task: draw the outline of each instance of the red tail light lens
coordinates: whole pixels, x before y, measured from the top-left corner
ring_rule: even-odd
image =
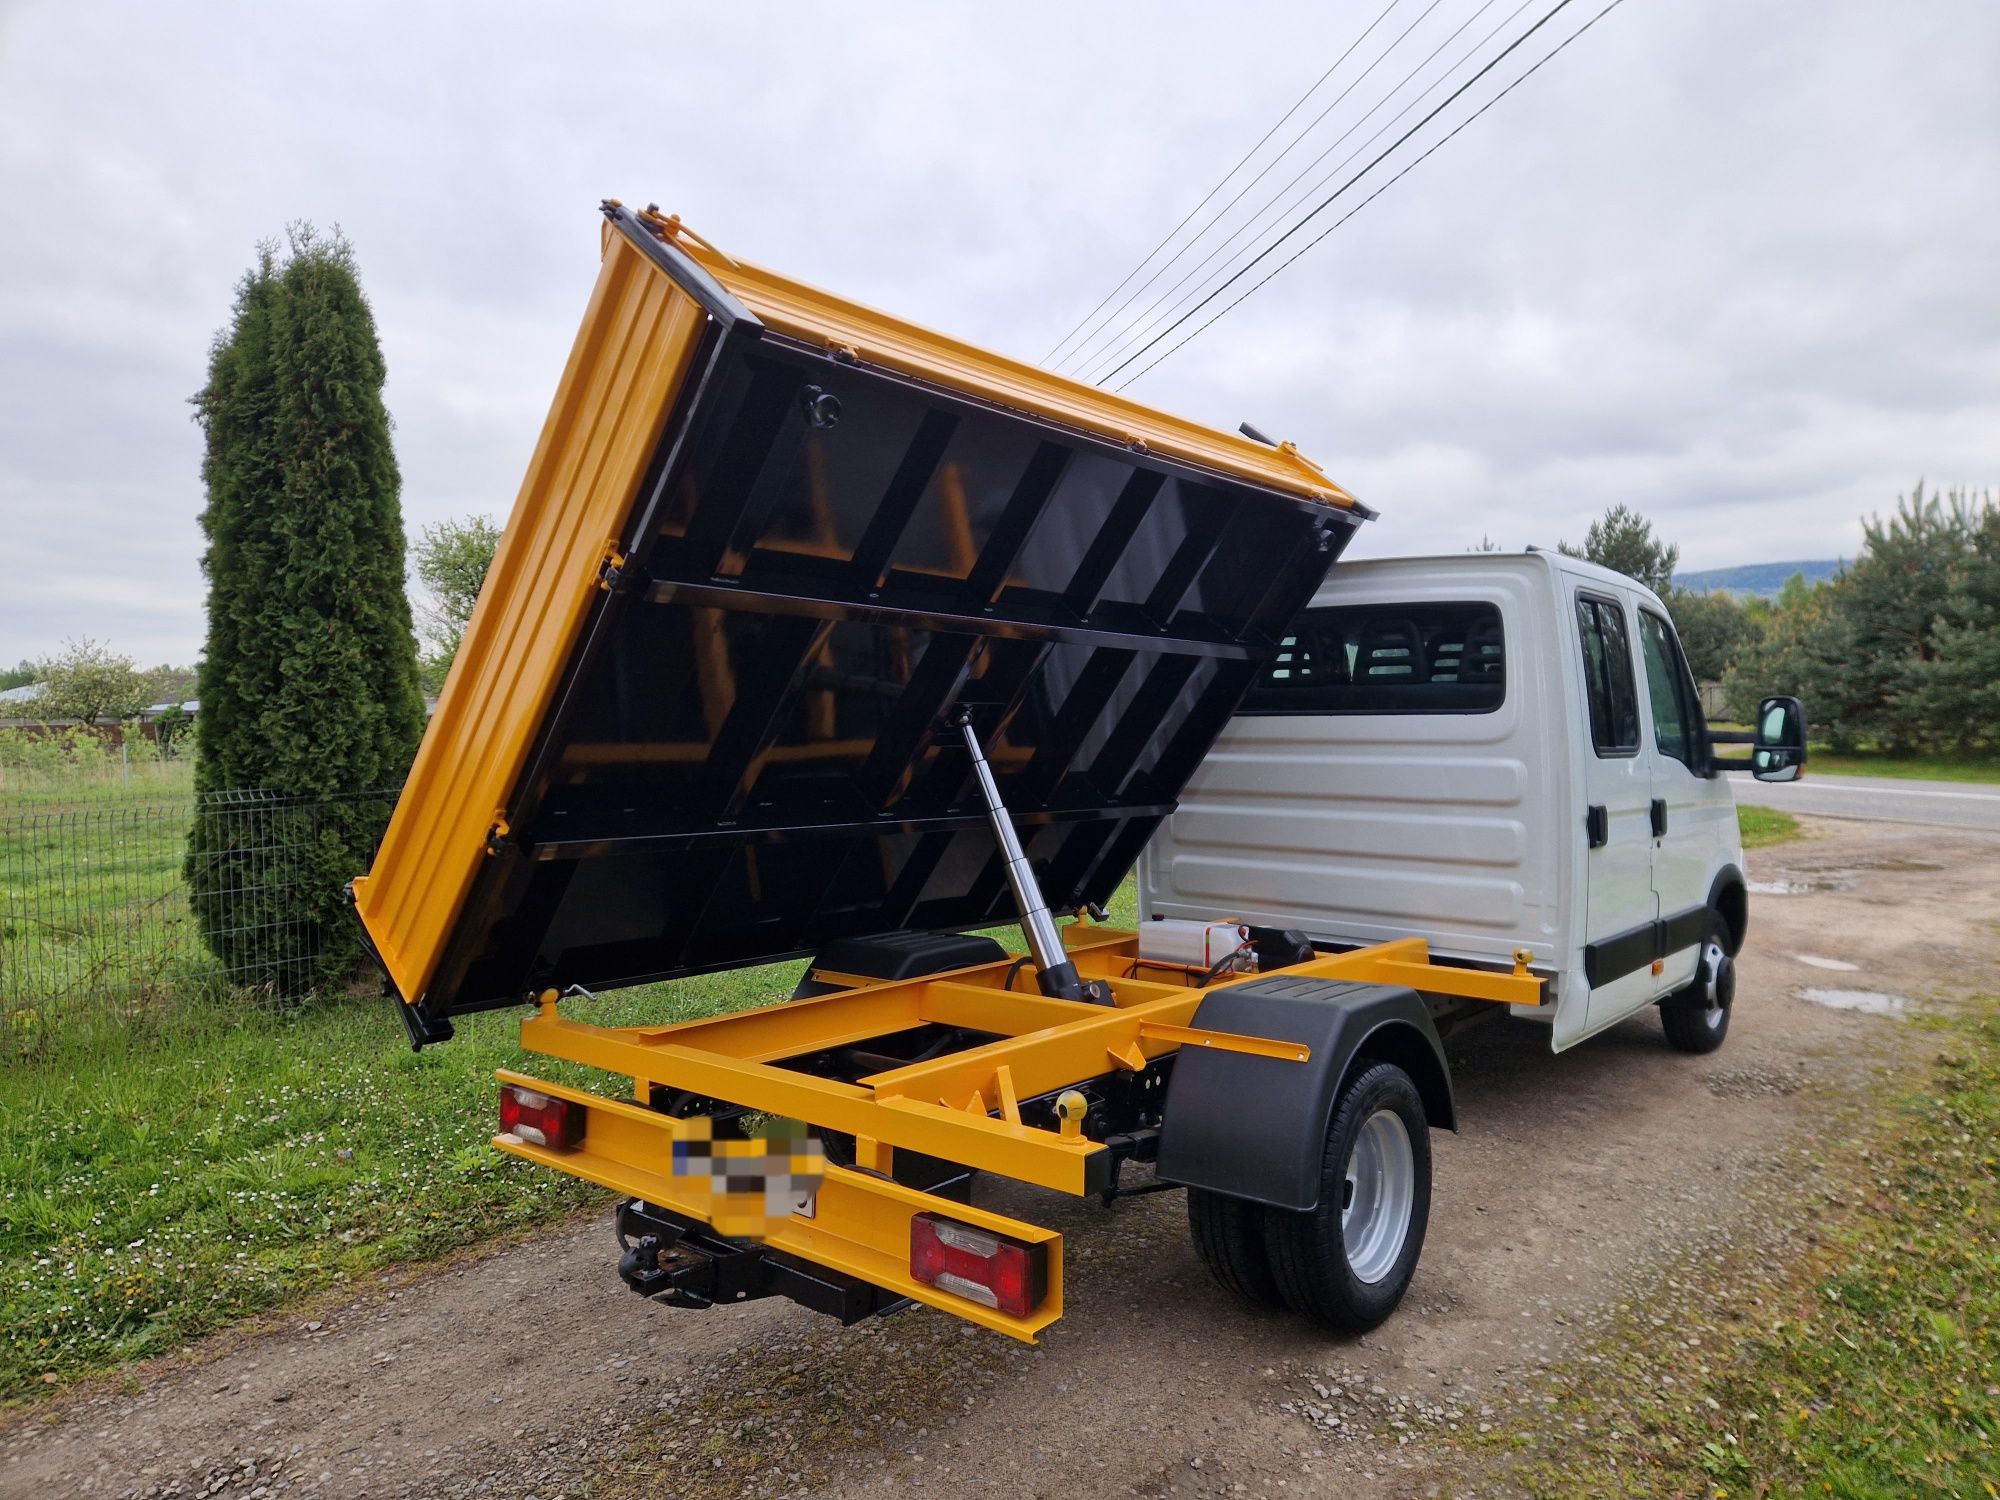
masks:
[[[1032,1245],[932,1213],[920,1213],[911,1220],[911,1275],[916,1281],[1019,1318],[1028,1316],[1043,1301],[1047,1286],[1046,1245]]]
[[[581,1142],[583,1128],[583,1108],[569,1100],[557,1098],[517,1085],[502,1085],[500,1099],[500,1133],[512,1135],[529,1144],[555,1150],[572,1150]]]

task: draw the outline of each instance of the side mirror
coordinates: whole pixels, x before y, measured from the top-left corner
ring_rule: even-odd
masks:
[[[1760,781],[1785,782],[1797,780],[1807,759],[1807,729],[1805,712],[1801,701],[1794,697],[1771,697],[1763,700],[1759,707],[1751,763],[1752,775]]]

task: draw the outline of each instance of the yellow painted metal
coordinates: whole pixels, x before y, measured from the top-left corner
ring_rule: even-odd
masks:
[[[1206,1029],[1180,1026],[1156,1022],[1142,1022],[1138,1032],[1143,1039],[1171,1042],[1184,1046],[1195,1046],[1301,1063],[1310,1061],[1311,1048],[1303,1044]]]
[[[613,235],[536,449],[464,638],[370,873],[353,883],[359,914],[403,998],[420,999],[485,850],[486,834],[501,817],[598,586],[600,564],[617,539],[706,321],[699,307],[636,247]]]
[[[1407,987],[1424,994],[1491,1001],[1495,1003],[1534,1006],[1545,1003],[1544,980],[1520,968],[1505,972],[1461,967],[1432,963],[1425,939],[1409,938],[1337,954],[1328,954],[1284,971],[1287,976],[1332,978]]]
[[[522,1026],[524,1047],[792,1117],[1061,1190],[1077,1192],[1085,1171],[1071,1148],[1051,1134],[987,1112],[1114,1071],[1135,1072],[1184,1045],[1207,1045],[1298,1063],[1311,1054],[1299,1044],[1218,1032],[1191,1024],[1204,996],[1226,985],[1201,988],[1122,979],[1134,942],[1132,936],[1095,929],[1073,948],[1081,968],[1105,974],[1119,1003],[1108,1008],[1003,990],[1008,963],[983,965],[940,979],[903,981],[666,1027],[611,1030],[575,1023],[548,1012]],[[1413,938],[1318,958],[1283,971],[1286,975],[1405,985],[1425,993],[1529,1005],[1538,1004],[1543,986],[1537,977],[1430,964],[1426,942]],[[934,1021],[996,1036],[996,1040],[842,1084],[766,1065]]]
[[[1079,1196],[1101,1184],[1090,1159],[1103,1148],[1081,1134],[1088,1100],[1072,1087],[1116,1070],[1136,1071],[1182,1046],[1211,1046],[1294,1063],[1310,1059],[1307,1046],[1192,1026],[1206,988],[1125,979],[1137,947],[1133,934],[1071,927],[1064,938],[1081,971],[1112,984],[1115,1006],[1087,1005],[1007,990],[1011,961],[975,966],[939,978],[885,983],[706,1020],[652,1028],[609,1029],[568,1021],[550,996],[520,1031],[524,1048],[635,1078],[643,1099],[647,1079],[856,1136],[858,1163],[884,1175],[898,1147]],[[952,1216],[1051,1248],[1051,1299],[1024,1322],[908,1281],[908,1218],[938,1202],[863,1171],[828,1168],[816,1220],[787,1219],[768,1237],[771,1244],[1023,1339],[1061,1314],[1060,1241],[1048,1231],[953,1206]],[[584,1103],[590,1114],[582,1150],[563,1153],[497,1140],[503,1151],[699,1217],[699,1208],[659,1170],[683,1122],[635,1105],[503,1072],[500,1078]],[[1452,995],[1510,1004],[1539,1004],[1543,982],[1533,975],[1432,965],[1424,940],[1407,939],[1312,960],[1282,971],[1287,975],[1406,985],[1428,995]],[[932,1021],[998,1036],[998,1040],[847,1084],[773,1066],[778,1060],[857,1042]],[[1054,1130],[1024,1125],[1019,1102],[1059,1091]]]
[[[907,982],[784,1002],[710,1018],[664,1026],[625,1029],[621,1034],[650,1046],[686,1044],[747,1061],[763,1061],[857,1043],[922,1024],[920,982]]]
[[[1026,1342],[1061,1316],[1063,1308],[1062,1242],[1056,1232],[968,1205],[951,1203],[862,1172],[830,1166],[818,1190],[810,1219],[796,1214],[774,1222],[762,1239],[769,1247],[850,1275]],[[557,1151],[497,1136],[493,1144],[508,1155],[572,1175],[691,1218],[703,1218],[702,1198],[694,1185],[663,1169],[690,1123],[643,1108],[503,1069],[498,1079],[580,1104],[584,1110],[583,1138],[577,1150]],[[984,1230],[1047,1248],[1047,1293],[1041,1305],[1023,1319],[914,1281],[909,1272],[910,1220],[919,1212],[936,1212]]]
[[[643,1077],[759,1111],[792,1118],[1072,1194],[1090,1190],[1090,1157],[1104,1148],[1090,1141],[1059,1147],[1050,1132],[967,1114],[961,1109],[923,1099],[881,1097],[869,1089],[684,1046],[639,1040],[619,1031],[577,1023],[561,1017],[538,1016],[521,1024],[523,1048],[632,1077]],[[990,1068],[958,1098],[990,1080]]]
[[[1177,418],[1100,389],[930,331],[724,255],[671,218],[641,216],[694,258],[772,330],[821,346],[848,350],[861,360],[1079,428],[1225,474],[1345,508],[1353,507],[1355,499],[1289,444],[1273,447]]]

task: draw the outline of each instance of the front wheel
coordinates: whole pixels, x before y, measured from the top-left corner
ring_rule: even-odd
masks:
[[[1415,1084],[1400,1067],[1377,1062],[1349,1081],[1335,1101],[1323,1156],[1319,1203],[1305,1213],[1267,1209],[1265,1227],[1271,1267],[1280,1296],[1291,1309],[1339,1332],[1365,1332],[1381,1324],[1399,1304],[1415,1271],[1427,1228],[1432,1167],[1427,1119]]]
[[[1697,1054],[1713,1052],[1721,1046],[1728,1032],[1735,990],[1734,960],[1729,950],[1729,931],[1719,913],[1710,912],[1695,979],[1691,984],[1660,1003],[1663,1028],[1668,1042],[1679,1051]]]

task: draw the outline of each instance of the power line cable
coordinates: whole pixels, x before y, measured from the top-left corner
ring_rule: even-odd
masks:
[[[1374,29],[1402,0],[1389,0],[1389,4],[1376,18],[1259,139],[1230,170],[1223,175],[1177,225],[1133,267],[1119,283],[1042,358],[1045,366],[1148,264],[1255,155],[1306,102]]]
[[[1071,352],[1063,363],[1079,366],[1102,359],[1105,349],[1101,345],[1095,354],[1086,354],[1089,345],[1183,256],[1189,252],[1235,208],[1236,204],[1293,150],[1389,56],[1443,1],[1431,0],[1429,5],[1337,96],[1200,229],[1106,317],[1096,330]],[[1370,24],[1369,32],[1394,9],[1395,1]],[[1126,333],[1113,335],[1112,344],[1123,343]]]
[[[1608,4],[1575,32],[1559,44],[1546,55],[1516,78],[1491,99],[1444,136],[1399,170],[1393,176],[1340,218],[1323,230],[1311,240],[1255,283],[1241,295],[1233,300],[1213,316],[1200,325],[1186,337],[1176,343],[1158,357],[1143,367],[1133,375],[1119,385],[1116,389],[1122,391],[1128,387],[1146,373],[1157,366],[1217,322],[1230,311],[1237,307],[1288,267],[1308,252],[1322,240],[1364,208],[1430,156],[1513,91],[1517,87],[1560,53],[1594,26],[1613,10],[1617,8],[1625,0],[1611,0]],[[1561,0],[1560,4],[1555,7],[1544,20],[1548,19],[1570,2],[1570,0]],[[1369,169],[1365,169],[1340,190],[1342,192]],[[1160,338],[1164,338],[1173,331],[1171,327],[1161,333]],[[1302,220],[1291,232],[1303,227],[1306,221]],[[1142,349],[1132,357],[1136,358],[1145,353],[1147,349]],[[1225,283],[1223,287],[1217,289],[1218,293],[1226,288],[1229,283]],[[1409,138],[1407,133],[1396,145]],[[1196,311],[1200,311],[1198,307],[1190,312],[1189,317]],[[1522,40],[1532,33],[1533,28],[1529,33],[1524,34]],[[1421,122],[1417,128],[1421,128],[1421,123],[1426,123],[1430,117],[1426,116],[1426,122]],[[1476,78],[1468,81],[1468,87],[1471,82],[1477,82]],[[1152,343],[1157,343],[1160,339],[1155,339]],[[1382,158],[1378,157],[1375,161],[1379,162]],[[1315,209],[1315,215],[1321,210]],[[1276,244],[1269,248],[1276,249]],[[1244,272],[1251,268],[1246,266]],[[1390,147],[1392,152],[1396,147]],[[1371,168],[1376,163],[1370,163]],[[1446,104],[1452,102],[1447,99]],[[1150,343],[1147,348],[1153,347]],[[1538,22],[1537,27],[1542,24]],[[1326,205],[1322,203],[1321,208]],[[1309,215],[1308,220],[1313,216]],[[1238,277],[1243,273],[1239,272]],[[1128,360],[1127,365],[1132,361]],[[1253,261],[1251,265],[1257,263]]]
[[[1554,6],[1522,34],[1326,198],[1195,304],[1117,366],[1094,383],[1101,384],[1118,374],[1185,323],[1305,227],[1502,62],[1573,1],[1558,0]]]
[[[1132,321],[1125,330],[1100,346],[1093,362],[1104,370],[1164,316],[1171,316],[1185,300],[1181,290],[1195,281],[1195,296],[1203,289],[1202,273],[1249,232],[1262,233],[1256,226],[1289,191],[1390,101],[1497,0],[1486,0],[1357,120],[1311,160],[1253,214]],[[1510,14],[1446,68],[1441,76],[1423,89],[1336,166],[1277,216],[1279,222],[1418,106],[1427,94],[1443,84],[1460,64],[1474,56],[1534,1],[1522,0]]]

